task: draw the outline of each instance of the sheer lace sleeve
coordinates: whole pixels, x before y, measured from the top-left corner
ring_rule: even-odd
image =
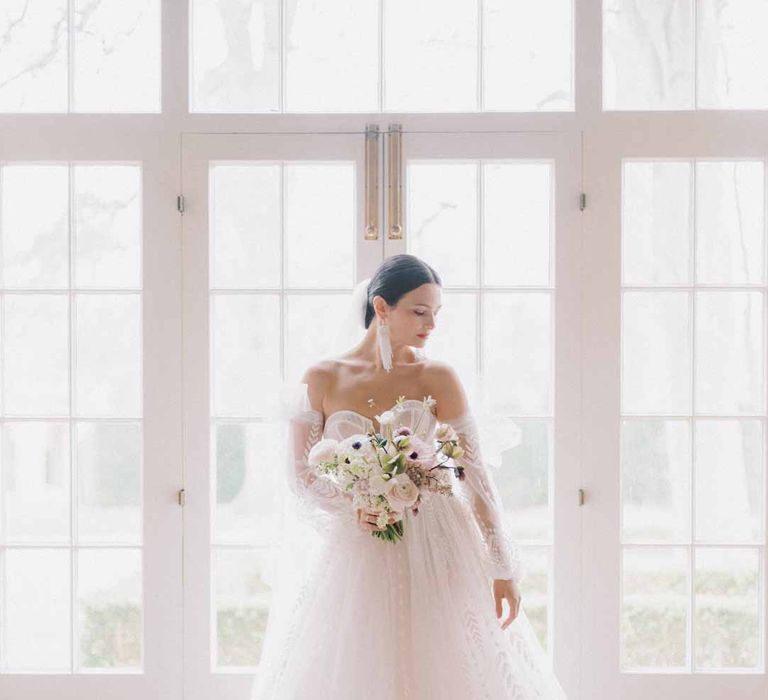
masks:
[[[489,578],[511,580],[519,583],[523,579],[525,572],[520,550],[509,535],[503,520],[503,506],[493,477],[482,456],[478,428],[474,416],[468,412],[455,419],[443,422],[452,425],[459,438],[460,444],[464,449],[464,454],[455,461],[464,467],[464,486],[469,492],[471,509],[481,538],[486,573]]]
[[[344,517],[356,520],[352,506],[352,497],[330,481],[315,474],[308,464],[308,456],[313,446],[322,439],[324,420],[321,412],[311,408],[306,391],[306,384],[303,384],[288,421],[289,443],[289,452],[287,480],[289,488],[297,499],[300,517],[308,519],[315,525],[329,524],[329,518]]]

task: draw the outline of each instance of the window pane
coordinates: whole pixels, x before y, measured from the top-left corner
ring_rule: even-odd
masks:
[[[696,275],[698,283],[761,283],[764,278],[765,223],[764,204],[764,161],[698,161],[696,165]]]
[[[758,551],[752,549],[701,547],[695,550],[694,577],[695,615],[694,619],[695,635],[694,663],[697,670],[708,670],[741,668],[757,670],[761,645],[761,631],[760,616],[761,608],[759,576],[760,564]]]
[[[356,191],[355,168],[353,163],[291,163],[284,166],[286,285],[290,287],[352,287],[353,279],[356,223]]]
[[[622,202],[622,278],[625,285],[673,285],[690,283],[692,257],[693,217],[691,202],[693,198],[692,166],[690,162],[654,162],[632,161],[623,163]]]
[[[189,4],[190,20],[190,112],[275,112],[280,110],[280,0],[191,0]]]
[[[477,89],[478,3],[472,0],[464,0],[447,3],[441,0],[388,0],[384,5],[383,37],[384,41],[384,111],[432,111],[449,112],[478,110]]]
[[[622,542],[648,543],[653,542],[675,543],[688,542],[691,536],[690,520],[691,448],[690,424],[688,420],[622,420],[621,431],[621,448]]]
[[[693,11],[693,0],[658,0],[654,2],[637,3],[632,0],[603,0],[603,109],[608,110],[676,110],[693,108],[694,92],[693,51],[694,42]]]
[[[634,292],[624,291],[622,298],[622,412],[627,413],[641,413],[688,414],[691,409],[690,383],[691,379],[691,339],[690,298],[687,292]]]
[[[161,112],[160,78],[160,0],[98,0],[69,0],[74,3],[73,100],[73,112]]]
[[[0,590],[5,595],[4,618],[4,635],[6,646],[4,650],[4,672],[70,671],[71,631],[71,562],[68,548],[15,548],[4,550],[0,553],[5,559],[5,575]]]
[[[684,668],[687,661],[688,587],[688,552],[682,548],[633,548],[623,549],[621,629],[621,669],[627,671],[635,668],[667,670]]]
[[[696,356],[695,379],[696,409],[698,413],[734,415],[764,413],[765,380],[764,331],[764,296],[762,292],[720,291],[699,291],[696,295]]]
[[[695,489],[696,537],[698,541],[760,543],[763,537],[762,526],[764,467],[763,448],[764,442],[762,422],[753,420],[696,420],[695,425]]]
[[[379,47],[377,37],[379,18],[379,0],[324,0],[320,2],[304,2],[300,0],[286,0],[286,112],[377,112],[379,101],[378,71],[379,67]]]
[[[697,107],[705,109],[768,109],[768,79],[763,68],[768,62],[768,45],[765,40],[765,29],[768,24],[768,5],[762,0],[742,0],[726,2],[719,0],[698,0],[696,9],[698,41],[697,54]]]
[[[489,285],[551,285],[553,277],[551,266],[554,237],[554,167],[549,163],[521,162],[516,163],[486,162],[483,166],[483,226],[484,244],[483,259],[485,283]]]
[[[280,266],[280,243],[282,222],[281,191],[281,168],[279,164],[265,163],[239,165],[215,164],[210,168],[210,283],[212,288],[243,288],[278,287],[281,281]]]
[[[483,24],[483,109],[489,111],[526,111],[533,112],[574,110],[573,72],[573,31],[572,0],[538,0],[534,3],[515,3],[508,0],[485,0]]]
[[[66,112],[68,108],[68,0],[4,0],[0,5],[0,107],[0,112]]]
[[[477,197],[479,168],[477,162],[461,163],[442,160],[430,163],[409,161],[407,167],[407,238],[408,252],[426,260],[440,272],[443,284],[447,286],[477,284],[477,272],[478,202]]]

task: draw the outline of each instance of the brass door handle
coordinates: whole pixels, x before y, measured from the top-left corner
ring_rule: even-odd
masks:
[[[389,158],[388,169],[388,240],[403,239],[402,196],[402,128],[400,124],[390,124],[388,131]]]
[[[379,132],[379,125],[367,125],[366,130],[365,163],[365,227],[364,236],[365,240],[377,240],[379,235]]]

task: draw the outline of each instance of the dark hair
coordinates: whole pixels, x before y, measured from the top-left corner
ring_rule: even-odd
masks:
[[[429,264],[412,254],[397,254],[386,259],[378,268],[372,277],[367,289],[367,301],[365,315],[365,328],[368,328],[375,315],[372,300],[376,295],[381,296],[390,306],[394,306],[402,296],[426,283],[432,283],[442,286],[441,280],[438,274]]]

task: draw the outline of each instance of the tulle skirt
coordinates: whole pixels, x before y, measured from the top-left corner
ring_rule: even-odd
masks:
[[[382,541],[345,520],[335,522],[316,545],[297,552],[296,561],[276,579],[261,661],[252,689],[251,700],[432,700],[507,700],[562,699],[566,697],[554,674],[526,615],[524,583],[522,604],[515,620],[503,631],[500,624],[509,614],[505,603],[502,619],[496,617],[491,583],[482,572],[478,540],[473,538],[466,504],[456,497],[436,496],[422,503],[417,514],[405,513],[405,537],[398,543]]]

